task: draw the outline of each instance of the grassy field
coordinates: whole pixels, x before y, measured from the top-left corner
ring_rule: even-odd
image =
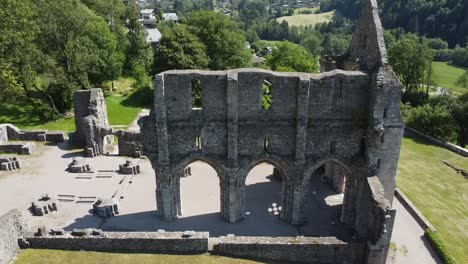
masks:
[[[460,87],[455,84],[462,74],[464,73],[465,69],[457,67],[452,66],[445,62],[433,62],[432,64],[433,68],[434,78],[438,86],[446,88],[451,90],[457,93],[461,93],[468,92],[468,89]]]
[[[45,123],[40,123],[38,119],[34,115],[34,110],[31,106],[25,105],[8,104],[2,103],[0,106],[0,123],[11,123],[22,129],[29,129],[64,130],[68,132],[74,131],[75,129],[74,117],[62,118],[58,120]],[[141,109],[138,105],[133,96],[120,96],[116,95],[106,97],[106,101],[108,110],[109,121],[111,125],[129,125],[137,116]]]
[[[28,249],[21,253],[15,263],[16,264],[61,264],[65,263],[70,264],[105,264],[109,263],[118,264],[127,264],[131,263],[144,264],[219,264],[248,264],[265,263],[254,261],[230,258],[205,254],[199,255],[173,255],[151,254],[128,254],[87,252],[44,250],[38,250]]]
[[[298,14],[291,16],[285,16],[277,18],[277,21],[281,23],[283,20],[288,22],[289,26],[303,26],[310,25],[314,26],[319,23],[321,23],[328,22],[332,20],[335,14],[335,11],[331,11],[329,12],[317,14]]]
[[[397,180],[398,187],[402,190],[424,215],[436,228],[447,245],[449,251],[456,259],[458,263],[468,263],[468,246],[466,243],[468,240],[468,180],[441,162],[442,159],[467,170],[468,170],[468,159],[444,149],[416,140],[404,138],[399,165]]]

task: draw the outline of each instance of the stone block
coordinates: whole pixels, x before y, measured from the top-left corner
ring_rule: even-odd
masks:
[[[46,140],[46,141],[50,142],[54,142],[58,143],[63,142],[66,140],[66,133],[63,131],[50,131],[45,134]]]

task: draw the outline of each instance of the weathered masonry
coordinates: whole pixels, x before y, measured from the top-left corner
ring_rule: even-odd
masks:
[[[101,154],[107,154],[113,151],[113,146],[114,136],[117,136],[119,139],[118,143],[119,155],[124,156],[130,156],[139,157],[141,154],[141,136],[139,132],[124,130],[115,130],[109,126],[107,111],[107,106],[101,89],[91,89],[89,90],[80,90],[74,93],[74,107],[76,131],[70,135],[70,141],[79,146],[83,146],[86,156],[90,157],[94,157]]]
[[[257,69],[241,69],[222,71],[174,70],[156,75],[154,84],[155,100],[150,116],[141,119],[144,154],[150,159],[156,174],[156,197],[158,213],[166,220],[174,220],[181,214],[180,193],[180,179],[186,166],[197,159],[212,165],[219,175],[221,194],[221,214],[228,221],[233,223],[243,219],[246,207],[245,180],[250,170],[259,163],[266,162],[275,166],[282,178],[282,204],[281,219],[292,224],[301,224],[304,220],[303,211],[308,184],[314,171],[326,164],[342,167],[347,176],[341,221],[354,228],[358,235],[368,242],[368,263],[384,263],[393,225],[394,212],[391,208],[395,187],[395,179],[404,125],[401,119],[399,109],[401,85],[388,65],[381,24],[375,0],[368,0],[357,25],[348,59],[340,69],[318,74],[294,73],[280,73]],[[269,85],[271,93],[271,107],[263,107],[262,100],[265,95],[264,82]],[[201,84],[201,97],[194,99],[193,93],[197,83]],[[200,100],[201,108],[194,108],[193,100]]]

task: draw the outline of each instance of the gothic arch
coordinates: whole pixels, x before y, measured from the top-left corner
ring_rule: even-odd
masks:
[[[183,169],[189,165],[194,162],[199,161],[203,162],[211,166],[216,172],[221,181],[226,179],[226,171],[224,167],[218,162],[206,156],[207,155],[199,155],[191,156],[178,161],[177,163],[172,169],[172,175],[179,175],[178,178],[180,176],[180,172],[184,170]]]

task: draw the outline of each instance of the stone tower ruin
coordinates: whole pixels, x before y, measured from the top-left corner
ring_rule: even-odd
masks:
[[[282,204],[281,218],[291,224],[301,224],[304,220],[303,211],[308,184],[314,171],[326,164],[340,167],[348,174],[343,203],[341,221],[352,227],[367,244],[368,263],[384,263],[390,239],[395,212],[391,207],[395,189],[395,180],[404,125],[400,116],[401,85],[388,64],[382,29],[375,0],[367,0],[356,26],[349,55],[345,63],[333,70],[317,74],[297,73],[283,73],[257,69],[239,69],[223,71],[173,70],[156,75],[154,83],[155,102],[149,116],[140,119],[144,153],[151,162],[156,174],[156,190],[157,212],[165,220],[175,220],[181,212],[180,199],[180,179],[186,166],[197,159],[212,165],[219,177],[221,193],[221,214],[226,221],[233,223],[243,220],[245,212],[246,187],[245,180],[249,171],[259,163],[267,162],[275,166],[282,178]],[[194,108],[192,101],[192,82],[196,78],[201,84],[201,108]],[[271,109],[262,109],[263,84],[266,79],[271,85]]]

